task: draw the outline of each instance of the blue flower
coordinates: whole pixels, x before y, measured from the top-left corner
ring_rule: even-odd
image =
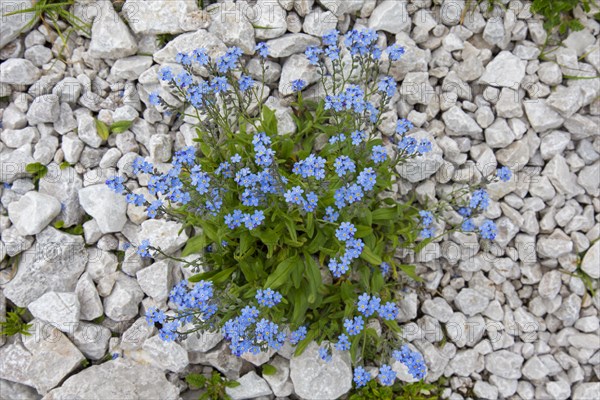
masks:
[[[143,195],[139,194],[130,193],[126,195],[126,199],[127,203],[133,204],[136,206],[141,206],[145,203],[145,199]]]
[[[344,326],[346,330],[350,336],[355,336],[361,333],[363,329],[364,325],[364,321],[362,317],[358,316],[353,319],[344,319]]]
[[[390,265],[386,262],[382,262],[380,266],[381,272],[383,276],[386,276],[390,271]]]
[[[340,278],[343,274],[347,272],[349,268],[349,264],[344,260],[342,260],[338,261],[337,258],[331,258],[328,263],[328,267],[332,274],[335,278]]]
[[[179,52],[176,56],[176,62],[181,64],[187,66],[191,65],[192,61],[191,57],[187,54]]]
[[[360,388],[366,386],[366,385],[372,378],[371,374],[366,371],[362,366],[357,366],[354,370],[354,375],[353,379],[355,383],[357,388]]]
[[[396,304],[392,302],[388,302],[380,306],[378,312],[381,318],[385,320],[395,320],[396,317],[398,313],[398,310]]]
[[[235,69],[237,63],[242,54],[242,50],[237,47],[231,47],[227,49],[225,54],[217,59],[216,65],[219,72],[226,73],[231,70]]]
[[[504,166],[499,169],[498,168],[497,175],[498,177],[501,181],[506,182],[510,180],[512,176],[512,174],[511,170],[507,167]]]
[[[494,222],[490,220],[485,220],[479,228],[479,232],[482,238],[489,240],[494,240],[497,234],[497,227],[495,223]]]
[[[280,293],[269,288],[265,289],[266,290],[259,289],[254,297],[257,299],[259,305],[264,307],[271,308],[280,303],[282,299],[282,295]]]
[[[351,133],[352,144],[356,146],[357,146],[365,140],[367,135],[366,134],[364,131],[357,130]]]
[[[333,29],[325,34],[322,38],[323,44],[327,46],[332,46],[337,45],[338,38],[340,33],[337,29]]]
[[[304,207],[305,211],[309,212],[313,212],[316,208],[318,203],[318,196],[313,192],[311,192],[306,195],[306,202],[304,203]]]
[[[291,82],[292,86],[292,91],[296,93],[301,91],[306,87],[307,83],[307,82],[301,79],[298,79]]]
[[[267,45],[265,42],[261,42],[256,45],[255,49],[258,53],[260,57],[265,58],[267,58],[269,54],[269,50]]]
[[[357,230],[353,224],[348,222],[342,222],[340,226],[336,231],[336,236],[340,241],[345,242],[353,238]]]
[[[429,140],[425,139],[421,139],[417,147],[417,152],[421,154],[421,155],[430,152],[432,149],[432,144]]]
[[[241,210],[237,209],[231,213],[227,215],[225,215],[224,220],[225,218],[225,223],[230,229],[234,229],[240,226],[244,222],[246,218],[246,214],[244,214]]]
[[[343,177],[347,173],[351,173],[355,172],[355,164],[349,157],[345,156],[340,156],[335,160],[334,165],[336,172],[339,177]]]
[[[433,238],[434,236],[434,232],[433,228],[423,228],[420,233],[421,237],[425,239],[428,238]]]
[[[368,191],[373,189],[376,183],[376,179],[377,177],[375,171],[370,167],[365,169],[359,174],[357,178],[357,182],[362,186],[365,191]]]
[[[262,210],[257,210],[251,215],[247,214],[244,222],[247,229],[252,230],[260,225],[261,225],[265,218],[264,213]]]
[[[239,87],[241,91],[246,91],[254,86],[255,82],[250,76],[245,75],[241,75],[239,79]]]
[[[339,214],[333,207],[329,206],[325,209],[326,216],[325,214],[324,219],[325,220],[329,222],[336,222],[339,217]]]
[[[160,69],[158,74],[160,79],[163,81],[171,81],[173,78],[173,74],[172,70],[168,67],[163,67],[165,68]]]
[[[111,189],[115,192],[118,193],[122,193],[125,189],[123,184],[124,180],[122,177],[116,176],[115,177],[107,179],[105,183]]]
[[[204,66],[208,64],[210,59],[207,53],[206,49],[201,48],[203,49],[197,49],[192,51],[192,57],[191,55],[192,60],[199,64],[200,66]]]
[[[144,239],[139,245],[137,249],[136,253],[142,257],[150,257],[150,254],[148,250],[150,245],[150,243],[148,239]]]
[[[296,186],[284,193],[284,199],[289,203],[298,205],[302,205],[306,202],[305,201],[302,195],[304,191],[303,190],[300,186]]]
[[[395,94],[397,85],[395,81],[392,77],[387,76],[382,78],[381,79],[378,85],[378,89],[379,91],[384,93],[389,97],[391,97]]]
[[[214,78],[213,78],[210,84],[211,89],[216,93],[222,93],[226,92],[229,88],[229,85],[226,78],[224,77],[216,77]]]
[[[378,145],[373,147],[371,159],[376,163],[380,163],[384,162],[387,158],[387,153],[384,147],[380,145]]]
[[[389,365],[383,364],[380,368],[378,377],[382,385],[387,386],[391,386],[394,382],[396,378],[396,374]]]
[[[398,61],[405,52],[405,49],[401,46],[397,44],[393,44],[395,45],[390,46],[386,49],[389,55],[389,59],[392,61]]]
[[[404,152],[405,153],[410,155],[416,152],[417,148],[417,141],[413,137],[409,137],[407,136],[402,138],[402,139],[398,144],[398,148]]]
[[[158,323],[163,324],[166,318],[164,312],[160,310],[155,307],[149,307],[145,315],[146,319],[146,320],[149,325],[153,325],[158,322]]]
[[[187,72],[183,71],[177,75],[174,79],[175,84],[180,88],[184,88],[188,86],[192,83],[193,80],[191,75]]]
[[[466,218],[467,217],[471,216],[472,212],[473,211],[469,208],[467,207],[461,207],[458,209],[458,213],[462,216]]]
[[[318,65],[319,61],[319,55],[323,53],[323,51],[321,48],[314,46],[310,46],[305,50],[305,54],[308,59],[310,64],[313,65]]]
[[[408,120],[404,118],[398,120],[396,126],[396,133],[402,135],[403,135],[415,126]]]
[[[173,322],[168,322],[164,324],[162,328],[159,331],[159,338],[164,341],[167,342],[171,342],[175,340],[179,335],[177,332],[177,328],[179,327],[179,321],[171,321]]]
[[[409,373],[416,379],[420,380],[424,378],[426,369],[425,362],[422,355],[418,352],[410,350],[409,346],[403,345],[400,350],[394,350],[392,354],[394,359],[408,367]]]
[[[239,163],[241,161],[241,157],[240,155],[236,153],[235,155],[230,158],[231,163],[236,164],[234,163]]]
[[[461,229],[465,232],[473,232],[475,229],[475,225],[473,219],[469,218],[464,220],[461,226]]]
[[[332,360],[332,356],[328,349],[324,347],[320,347],[318,351],[319,355],[319,356],[322,360],[326,362],[330,362]]]
[[[425,228],[429,226],[433,223],[434,217],[431,211],[420,210],[419,213],[421,219],[421,223]]]
[[[489,196],[487,192],[483,189],[479,189],[474,191],[471,197],[470,204],[470,208],[473,209],[479,208],[483,210],[487,209],[489,205]]]
[[[350,349],[350,343],[347,335],[341,333],[338,337],[338,341],[335,345],[335,348],[339,351],[346,351]]]
[[[345,200],[348,204],[352,204],[353,203],[361,200],[363,196],[363,192],[361,186],[357,184],[351,184],[353,185],[348,185],[345,190]]]
[[[154,200],[147,208],[147,214],[149,218],[155,218],[157,214],[158,209],[164,204],[161,200]]]
[[[151,92],[149,96],[149,100],[150,104],[157,106],[161,104],[161,101],[159,96],[157,92]]]
[[[313,155],[315,154],[310,154],[306,159],[296,162],[292,170],[293,173],[301,176],[304,178],[313,177],[318,180],[324,179],[325,175],[325,169],[324,169],[326,160],[324,158]]]
[[[301,326],[296,330],[291,332],[290,334],[290,338],[289,340],[292,345],[295,345],[306,337],[307,332],[307,328],[305,326]]]

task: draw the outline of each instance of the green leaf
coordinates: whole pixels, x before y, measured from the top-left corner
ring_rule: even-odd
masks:
[[[395,218],[397,214],[397,209],[395,208],[379,208],[372,212],[372,219],[375,221],[386,221]]]
[[[262,367],[262,374],[265,375],[273,375],[277,373],[277,369],[275,366],[268,364],[264,364]]]
[[[48,170],[48,168],[44,165],[38,162],[34,162],[36,163],[31,163],[26,165],[25,170],[27,172],[35,176],[38,180],[42,178],[47,174]]]
[[[314,259],[311,255],[306,252],[304,254],[304,258],[306,269],[306,274],[308,282],[308,302],[312,304],[316,301],[318,293],[322,286],[322,280],[319,268]]]
[[[97,119],[95,119],[95,123],[98,135],[104,140],[107,140],[110,134],[109,128],[108,127],[104,122]]]
[[[191,254],[201,253],[206,245],[204,235],[198,235],[189,239],[186,244],[182,252],[181,257],[185,257]]]
[[[300,259],[297,255],[283,261],[277,266],[275,270],[267,279],[264,286],[266,288],[276,289],[284,284],[290,277],[291,272]]]
[[[298,356],[301,355],[308,345],[312,342],[316,335],[316,332],[312,329],[310,329],[307,334],[305,339],[299,342],[294,353],[294,356]]]
[[[71,164],[69,162],[65,161],[63,162],[59,165],[59,167],[62,171],[63,170],[71,166]]]
[[[113,123],[110,127],[110,131],[117,134],[122,133],[130,128],[133,122],[134,121],[120,121]]]
[[[415,269],[416,267],[413,265],[400,264],[399,267],[404,273],[414,280],[418,282],[422,282],[424,280],[416,274]]]
[[[291,298],[293,303],[292,324],[299,325],[305,315],[308,308],[308,302],[307,298],[304,294],[302,289],[296,289],[291,293]]]
[[[186,383],[192,387],[192,388],[197,389],[204,388],[206,383],[207,378],[203,375],[199,374],[188,374],[185,378]]]
[[[368,262],[369,263],[375,266],[377,266],[381,265],[382,261],[380,257],[374,253],[372,249],[369,246],[365,245],[361,254],[361,258]]]
[[[384,280],[383,275],[382,275],[380,270],[376,269],[373,273],[371,277],[371,291],[374,293],[378,293],[383,288],[384,284]]]
[[[368,292],[370,289],[370,284],[369,286],[370,278],[370,269],[369,267],[365,265],[361,265],[359,268],[359,282],[363,290]]]
[[[230,380],[225,382],[224,383],[224,384],[226,387],[233,388],[240,386],[240,383],[238,381]]]
[[[64,222],[63,220],[59,220],[57,221],[53,224],[54,228],[59,229],[60,229],[64,226]]]
[[[311,212],[307,214],[306,219],[306,225],[307,229],[306,232],[309,238],[312,238],[314,234],[315,225],[314,222],[314,216],[312,212]]]
[[[358,225],[356,226],[357,232],[356,230],[355,237],[358,238],[362,238],[367,236],[372,233],[372,229],[370,226]]]

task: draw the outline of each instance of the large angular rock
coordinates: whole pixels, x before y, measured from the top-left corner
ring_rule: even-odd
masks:
[[[436,142],[434,137],[428,131],[420,130],[408,135],[419,141],[423,139],[429,140],[432,145],[432,150],[429,152],[423,155],[409,159],[396,168],[400,176],[412,183],[423,181],[436,173],[443,164],[443,152]]]
[[[29,60],[17,58],[10,58],[2,63],[0,66],[0,82],[13,85],[31,85],[38,81],[41,75],[41,71],[36,67]]]
[[[152,399],[177,400],[179,396],[179,389],[165,378],[164,372],[147,365],[140,365],[126,359],[120,358],[92,366],[66,380],[61,387],[50,392],[43,400],[99,399]]]
[[[76,294],[67,292],[48,292],[29,304],[28,309],[35,318],[49,323],[53,326],[65,333],[72,333],[77,327],[79,323],[80,305]]]
[[[33,4],[33,0],[0,0],[0,14],[2,18],[0,25],[0,50],[2,48],[14,40],[22,33],[26,33],[35,26],[35,22],[31,20],[37,19],[34,12],[21,13],[17,13],[13,15],[6,15],[16,11],[30,9]]]
[[[90,215],[95,218],[101,231],[105,233],[119,232],[123,227],[127,220],[126,214],[127,206],[125,197],[112,191],[109,187],[104,184],[99,184],[86,187],[79,191],[79,199],[81,207]]]
[[[125,24],[120,17],[115,11],[110,1],[106,0],[100,0],[96,2],[98,7],[97,14],[94,19],[91,32],[92,36],[90,46],[88,51],[91,56],[95,58],[99,58],[116,59],[132,55],[138,51],[137,42]]]
[[[39,96],[32,102],[26,116],[30,125],[36,125],[42,123],[53,123],[57,121],[60,115],[60,105],[58,96],[51,94]]]
[[[212,22],[208,31],[214,34],[228,46],[237,46],[246,54],[254,54],[256,45],[255,40],[254,28],[251,22],[249,21],[245,11],[248,5],[245,1],[240,1],[236,3],[230,0],[228,0],[210,8]]]
[[[75,290],[80,306],[80,314],[79,318],[82,320],[91,321],[103,315],[103,305],[93,281],[89,273],[85,272],[81,275]]]
[[[521,376],[521,367],[524,361],[523,357],[507,350],[500,350],[486,355],[485,360],[485,368],[490,373],[506,379],[519,379]]]
[[[480,78],[481,83],[499,87],[507,87],[517,89],[525,76],[525,70],[528,63],[508,51],[502,51],[491,61],[487,65],[484,73]]]
[[[31,336],[21,336],[22,344],[18,342],[3,346],[0,350],[0,378],[34,387],[39,393],[44,394],[58,385],[67,375],[80,366],[85,359],[83,355],[69,340],[65,335],[58,330],[37,320],[32,320]]]
[[[189,53],[194,50],[199,48],[203,48],[207,50],[207,54],[214,60],[225,53],[227,49],[223,41],[213,34],[203,29],[194,32],[182,34],[171,41],[163,48],[154,54],[154,61],[159,64],[176,62],[176,57],[179,52],[185,53]]]
[[[455,298],[454,302],[459,310],[468,316],[472,316],[479,313],[483,312],[487,307],[489,303],[489,299],[477,290],[469,288],[463,288],[458,294]]]
[[[321,360],[318,354],[319,346],[315,342],[311,342],[301,355],[292,357],[290,361],[290,374],[294,387],[295,392],[299,397],[321,400],[336,399],[348,392],[352,386],[352,370],[350,357],[347,352],[340,352],[334,349],[331,361],[327,362]]]
[[[458,106],[454,106],[442,114],[442,119],[446,126],[446,130],[450,136],[476,136],[482,132],[482,129],[473,118],[468,115]]]
[[[84,270],[88,256],[81,236],[67,234],[50,227],[36,235],[37,245],[21,254],[17,272],[15,276],[4,288],[4,295],[20,307],[25,307],[48,291],[65,292],[70,292],[74,291],[79,277]]]
[[[370,28],[378,31],[382,30],[394,34],[398,34],[403,31],[409,32],[411,25],[411,18],[407,10],[406,1],[390,0],[383,0],[373,11],[369,19],[368,26]]]
[[[29,191],[17,201],[13,202],[8,205],[8,213],[10,219],[17,229],[23,235],[34,235],[42,231],[61,211],[61,206],[60,202],[51,196],[34,191]]]
[[[159,336],[155,335],[145,340],[145,341],[142,347],[148,357],[149,357],[151,364],[163,370],[168,370],[174,372],[181,372],[189,363],[187,351],[179,344],[174,342],[167,342],[161,339]]]
[[[112,291],[109,296],[104,299],[104,309],[107,316],[115,321],[126,321],[136,317],[138,313],[138,308],[139,304],[143,298],[144,294],[136,280],[128,276],[123,273],[119,273]]]
[[[293,385],[289,378],[290,369],[289,364],[289,360],[280,356],[277,356],[269,363],[276,368],[276,372],[271,375],[262,375],[269,385],[275,396],[280,397],[285,397],[290,395],[293,391]]]
[[[568,165],[563,155],[557,154],[547,163],[542,173],[542,175],[546,176],[559,193],[569,197],[573,197],[584,192],[583,188],[577,185],[577,179],[575,175],[571,173]]]
[[[150,220],[144,221],[141,226],[141,230],[138,236],[140,241],[147,239],[150,241],[151,246],[159,248],[167,254],[171,254],[181,248],[186,242],[189,236],[184,232],[179,233],[182,227],[182,224],[174,221],[156,220]]]
[[[134,33],[145,35],[174,34],[178,34],[186,31],[187,20],[190,14],[198,12],[198,2],[194,0],[127,0],[123,7],[124,15]]]
[[[238,400],[249,399],[264,396],[268,396],[272,394],[272,392],[267,382],[253,371],[252,371],[237,380],[240,385],[234,388],[226,387],[226,393],[234,400]]]
[[[61,208],[58,218],[64,222],[64,227],[69,227],[80,224],[85,213],[81,207],[79,201],[78,192],[83,186],[83,181],[73,167],[69,167],[62,169],[55,163],[51,163],[48,167],[49,173],[39,181],[39,192],[52,196],[60,202]]]
[[[308,46],[315,46],[320,44],[319,39],[313,36],[301,33],[289,33],[291,34],[286,34],[276,39],[269,40],[267,43],[271,57],[278,58],[288,57],[294,54],[304,52]]]
[[[531,125],[536,132],[542,132],[559,127],[563,124],[564,120],[560,115],[546,104],[546,100],[542,99],[538,99],[534,100],[528,100],[523,103],[527,117]]]
[[[596,279],[600,278],[600,241],[596,241],[596,242],[586,253],[581,264],[581,269],[592,278]]]

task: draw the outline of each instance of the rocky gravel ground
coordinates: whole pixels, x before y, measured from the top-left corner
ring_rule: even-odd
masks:
[[[266,40],[272,55],[266,78],[271,90],[267,104],[276,111],[281,132],[295,132],[290,106],[290,80],[301,78],[313,84],[317,76],[302,54],[307,45],[318,44],[318,37],[331,29],[376,28],[382,44],[400,43],[408,51],[390,71],[402,89],[381,133],[388,136],[397,118],[405,117],[436,141],[432,153],[400,170],[399,194],[415,192],[420,203],[443,197],[455,183],[475,183],[502,164],[516,172],[511,183],[490,185],[491,205],[486,215],[500,228],[495,244],[481,248],[473,236],[455,233],[427,246],[414,260],[424,284],[407,286],[399,317],[406,340],[422,351],[428,367],[427,382],[447,378],[443,398],[587,399],[600,397],[600,296],[588,290],[600,277],[600,68],[599,23],[579,9],[576,14],[586,28],[572,34],[542,62],[538,56],[547,36],[540,19],[529,11],[529,2],[500,0],[490,13],[485,2],[461,16],[466,1],[285,0],[225,1],[209,11],[199,10],[196,0],[127,0],[116,9],[110,1],[77,0],[72,12],[91,25],[90,35],[75,32],[62,38],[28,14],[2,17],[0,40],[0,182],[0,261],[4,260],[0,284],[0,320],[13,306],[26,307],[33,318],[32,335],[0,338],[0,399],[178,399],[196,399],[199,393],[189,390],[182,378],[188,373],[217,370],[242,384],[228,391],[232,398],[334,398],[348,390],[351,373],[348,356],[337,354],[329,365],[316,361],[316,345],[294,359],[290,349],[241,359],[231,355],[218,334],[193,335],[179,343],[163,343],[142,317],[149,306],[165,307],[170,287],[191,272],[166,259],[143,260],[130,249],[117,256],[124,243],[150,237],[152,244],[175,255],[188,238],[177,223],[147,219],[143,209],[127,203],[103,184],[107,176],[126,175],[134,192],[150,197],[143,181],[135,181],[130,163],[140,154],[156,164],[167,163],[175,150],[194,143],[193,124],[160,114],[148,101],[149,92],[166,91],[155,75],[160,66],[175,62],[176,53],[202,47],[217,55],[228,46],[237,45],[246,53],[250,73],[261,77],[254,44]],[[94,118],[109,125],[119,121],[134,121],[126,131],[101,139]],[[24,166],[38,161],[49,169],[37,186]],[[2,14],[31,6],[32,0],[0,0]],[[259,366],[267,362],[277,367],[277,375],[261,376]],[[166,34],[172,35],[163,48],[156,42]],[[64,231],[82,224],[82,235]]]

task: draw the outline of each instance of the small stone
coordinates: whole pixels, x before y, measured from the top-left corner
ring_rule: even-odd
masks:
[[[539,239],[538,239],[536,248],[539,256],[543,258],[550,258],[555,259],[572,251],[573,247],[573,243],[569,237],[562,231],[557,229],[549,236],[543,236]]]
[[[73,167],[69,167],[61,169],[57,164],[53,163],[48,165],[49,173],[39,181],[39,192],[51,196],[60,202],[60,212],[57,218],[63,221],[65,227],[70,227],[79,224],[82,220],[84,212],[79,203],[78,191],[83,187],[83,181]]]
[[[534,381],[538,381],[546,377],[549,372],[544,363],[537,357],[532,357],[523,365],[522,372],[524,376],[530,380]]]
[[[97,58],[118,59],[135,54],[138,48],[137,42],[125,24],[120,17],[115,11],[111,2],[107,0],[95,3],[98,4],[97,14],[94,19],[91,31],[91,40],[88,52],[92,58]]]
[[[123,273],[119,273],[111,294],[104,299],[104,309],[107,316],[115,321],[126,321],[135,317],[138,313],[138,306],[144,296],[144,294],[136,280],[128,276]]]
[[[41,71],[28,60],[19,58],[11,58],[1,63],[0,66],[0,82],[13,85],[31,85],[38,81],[41,75]]]
[[[583,189],[576,184],[577,180],[575,175],[571,173],[568,165],[563,155],[557,154],[547,163],[541,175],[547,176],[553,185],[559,193],[567,195],[570,198],[583,193]]]
[[[580,297],[573,293],[566,297],[563,301],[559,308],[554,312],[554,316],[563,322],[564,326],[572,326],[579,319],[582,301]]]
[[[521,376],[521,367],[524,361],[523,357],[507,350],[500,350],[485,356],[485,368],[490,373],[506,379],[519,379]]]
[[[434,297],[436,298],[426,300],[422,306],[422,311],[427,314],[444,323],[449,320],[453,313],[452,309],[444,299],[440,297]]]
[[[494,400],[498,398],[498,390],[495,386],[481,380],[477,380],[473,388],[473,393],[479,398],[489,400]]]
[[[32,103],[27,114],[27,119],[30,125],[36,125],[42,123],[55,123],[60,114],[60,105],[58,96],[51,94],[37,97]]]
[[[562,275],[558,270],[554,270],[545,273],[539,283],[538,287],[538,291],[541,297],[551,300],[557,296],[562,286]]]
[[[241,385],[231,388],[226,386],[225,392],[234,400],[238,400],[254,398],[262,396],[269,396],[273,394],[267,382],[253,371],[251,371],[236,381]]]
[[[394,34],[398,34],[403,31],[409,32],[411,25],[411,20],[406,7],[406,2],[400,2],[393,0],[384,0],[372,11],[368,24],[368,28],[380,31],[382,30]]]
[[[499,87],[517,88],[525,76],[525,73],[527,62],[520,59],[508,51],[501,51],[493,60],[488,63],[484,73],[479,80],[481,83]]]
[[[179,233],[182,227],[182,224],[174,221],[158,220],[153,219],[144,221],[141,226],[141,230],[138,236],[140,240],[149,239],[151,246],[161,249],[165,254],[172,254],[183,246],[189,238],[185,231]]]
[[[546,104],[559,113],[564,118],[569,118],[573,115],[583,106],[584,98],[582,91],[578,86],[571,86],[567,87],[563,86],[558,86],[550,95],[546,100]]]
[[[80,312],[79,319],[87,321],[91,321],[103,315],[103,305],[93,281],[89,273],[85,272],[80,278],[75,289],[76,294],[80,305]]]
[[[516,138],[514,132],[510,128],[507,123],[505,119],[501,118],[497,118],[492,125],[489,126],[485,131],[485,136],[486,142],[490,147],[495,148],[503,148],[507,146],[513,142]]]
[[[162,163],[166,162],[171,158],[172,148],[172,140],[170,136],[165,134],[156,134],[151,137],[148,145],[148,149],[150,153],[151,162],[157,163]],[[135,154],[136,158],[139,155]]]
[[[21,12],[8,15],[13,12],[20,10],[25,10],[33,8],[33,0],[17,0],[15,1],[2,1],[0,4],[0,15],[2,15],[2,22],[0,25],[0,49],[1,49],[18,38],[20,34],[25,33],[32,29],[36,24],[37,18],[36,13],[32,12],[21,13]]]
[[[123,227],[127,219],[126,214],[127,204],[123,196],[114,192],[104,184],[99,184],[85,187],[79,191],[79,200],[82,207],[88,214],[95,218],[102,233],[119,232]]]
[[[290,370],[289,364],[290,364],[289,360],[280,356],[276,356],[269,364],[276,368],[276,373],[268,375],[264,374],[263,377],[269,385],[275,396],[282,397],[290,396],[293,391],[293,386],[289,378]]]
[[[261,40],[271,39],[279,37],[286,32],[288,25],[286,19],[286,12],[278,3],[270,0],[259,0],[253,8],[253,14],[251,20],[252,23],[255,27],[255,33],[256,39]]]
[[[572,400],[586,400],[593,399],[597,397],[598,393],[600,393],[600,382],[583,382],[574,386]]]
[[[34,235],[42,231],[61,211],[61,204],[54,197],[34,191],[28,192],[16,202],[13,202],[8,205],[8,213],[10,219],[17,229],[23,235]]]
[[[297,395],[301,397],[319,400],[335,399],[347,393],[352,388],[352,371],[350,357],[347,352],[342,352],[332,349],[332,357],[331,361],[327,362],[321,360],[318,354],[319,345],[312,341],[301,355],[292,357],[290,361],[290,375],[294,386],[294,390]],[[332,382],[337,383],[332,386]]]
[[[559,85],[563,79],[562,73],[560,67],[557,63],[553,62],[545,62],[541,63],[538,69],[537,74],[540,79],[540,81],[548,85],[553,86]]]
[[[80,309],[80,305],[76,293],[54,292],[48,292],[29,304],[28,308],[34,317],[51,324],[58,329],[66,333],[74,331],[79,323]]]
[[[545,386],[546,391],[549,395],[551,399],[556,400],[566,400],[570,397],[571,393],[571,388],[569,383],[565,381],[561,380],[556,380],[558,381],[547,382]]]
[[[457,352],[448,365],[453,369],[455,375],[467,377],[474,373],[482,370],[484,366],[483,363],[483,359],[477,351],[470,349]]]
[[[487,307],[489,303],[489,298],[482,295],[479,291],[473,289],[467,288],[463,288],[459,293],[454,300],[455,304],[459,310],[468,316],[472,316],[480,313],[484,311]]]
[[[92,360],[100,360],[106,355],[108,348],[109,340],[112,335],[110,329],[100,325],[82,322],[73,333],[73,342],[82,353],[88,358]]]
[[[596,241],[596,242],[585,254],[582,261],[581,266],[582,271],[589,275],[591,278],[596,279],[600,278],[600,241]]]
[[[273,39],[266,42],[269,49],[270,56],[274,58],[279,58],[288,57],[294,54],[304,52],[308,46],[316,46],[320,44],[319,39],[313,36],[302,33],[290,34],[286,34],[276,39]]]
[[[153,62],[152,57],[148,56],[132,56],[130,57],[118,59],[113,65],[111,69],[111,75],[120,80],[137,80],[141,74],[152,66]],[[145,2],[142,4],[153,4],[156,2]],[[177,2],[169,1],[165,3],[175,4]]]
[[[161,260],[137,272],[136,275],[139,285],[144,292],[158,302],[166,301],[173,283],[171,273],[171,269],[167,261]]]
[[[319,77],[316,67],[310,64],[307,58],[303,55],[299,55],[295,54],[288,58],[283,65],[281,75],[279,86],[279,92],[285,96],[293,94],[292,81],[299,79],[304,80],[309,85],[318,81]]]
[[[179,52],[184,53],[189,53],[198,48],[205,48],[208,54],[213,60],[219,57],[225,53],[227,48],[221,39],[214,34],[202,29],[200,29],[195,32],[186,33],[179,35],[165,46],[154,54],[154,61],[159,64],[172,63],[176,63],[176,57]],[[135,125],[132,128],[136,134]]]

